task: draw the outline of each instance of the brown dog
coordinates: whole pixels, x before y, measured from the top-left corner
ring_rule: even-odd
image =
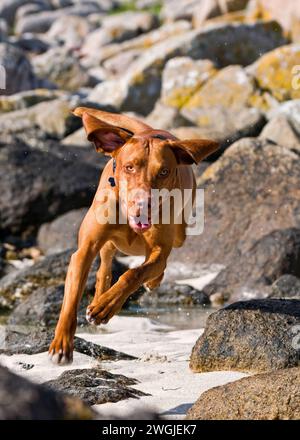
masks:
[[[160,220],[153,224],[150,214],[144,215],[145,208],[149,208],[152,202],[150,190],[164,188],[170,191],[176,188],[180,190],[190,189],[192,199],[195,191],[195,180],[190,164],[199,162],[218,148],[217,142],[207,140],[192,140],[180,141],[167,131],[156,130],[142,122],[132,118],[88,108],[81,107],[74,110],[74,114],[82,118],[88,139],[94,143],[97,150],[112,157],[104,168],[94,200],[81,226],[79,233],[78,250],[72,255],[66,279],[64,299],[54,338],[49,349],[49,355],[54,362],[63,364],[72,361],[73,341],[77,323],[77,308],[82,295],[91,265],[96,256],[100,252],[101,264],[97,273],[96,288],[94,299],[87,309],[87,320],[94,324],[106,323],[121,309],[127,298],[143,284],[150,289],[157,287],[162,280],[167,260],[172,248],[182,246],[186,236],[186,223],[177,224],[173,218],[167,225]],[[128,255],[145,255],[145,262],[139,267],[127,270],[112,287],[111,284],[111,267],[114,254],[118,250]],[[116,201],[117,219],[120,211],[124,212],[129,222],[112,221],[112,215],[107,213]],[[126,191],[121,190],[121,182],[126,183]],[[102,218],[108,219],[105,223]],[[156,209],[161,210],[161,205]]]

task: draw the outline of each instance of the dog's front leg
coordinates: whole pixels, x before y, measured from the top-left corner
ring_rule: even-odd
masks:
[[[80,228],[79,235],[79,246],[77,251],[72,255],[67,274],[65,285],[65,290],[64,297],[59,319],[56,327],[54,340],[52,342],[49,349],[49,354],[53,362],[62,364],[72,362],[73,340],[76,329],[77,321],[77,310],[86,282],[90,268],[94,259],[106,241],[108,233],[106,225],[99,225],[97,221],[92,208],[88,212]]]
[[[112,287],[104,293],[101,296],[98,301],[94,301],[87,307],[87,318],[90,323],[98,325],[102,323],[107,323],[114,315],[120,311],[127,298],[143,284],[160,276],[165,270],[167,259],[172,248],[166,248],[164,245],[164,248],[156,247],[150,254],[146,261],[139,267],[126,271]]]
[[[77,324],[77,310],[86,282],[91,265],[98,251],[98,249],[88,245],[81,247],[72,255],[67,274],[65,285],[65,291],[63,303],[59,319],[56,327],[54,340],[52,342],[49,349],[49,356],[54,363],[66,364],[72,362],[73,344],[73,340]]]

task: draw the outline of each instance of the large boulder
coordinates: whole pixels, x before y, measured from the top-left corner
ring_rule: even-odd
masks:
[[[299,156],[289,149],[260,140],[247,138],[241,140],[230,146],[220,158],[204,171],[198,180],[199,187],[205,189],[205,201],[204,212],[205,216],[204,231],[201,235],[188,236],[185,245],[173,254],[172,261],[188,261],[192,263],[218,263],[227,265],[235,258],[239,257],[252,248],[254,244],[263,237],[277,230],[292,228],[299,228],[299,183],[300,169]]]
[[[26,379],[19,376],[0,366],[0,420],[64,420],[68,419],[72,420],[87,419],[91,419],[95,418],[95,414],[88,406],[84,404],[78,399],[67,397],[44,386],[31,383]]]
[[[204,332],[197,341],[193,348],[190,361],[190,368],[196,372],[203,372],[221,370],[235,370],[247,372],[261,372],[298,366],[300,347],[297,337],[300,321],[300,300],[285,300],[269,299],[267,300],[255,300],[238,302],[219,310],[208,317]]]
[[[285,43],[286,42],[277,24],[273,22],[249,24],[212,25],[200,30],[193,30],[170,38],[153,46],[137,59],[130,67],[124,76],[114,80],[108,85],[104,83],[98,85],[89,97],[90,101],[97,101],[112,105],[122,110],[135,111],[146,116],[152,109],[160,94],[161,88],[161,77],[164,66],[169,59],[178,56],[188,56],[194,59],[208,59],[214,62],[219,67],[235,64],[246,65],[256,60],[261,54]],[[223,49],[224,40],[227,41],[227,51]]]
[[[0,95],[8,95],[22,91],[37,88],[39,83],[34,73],[30,63],[23,51],[11,44],[5,43],[0,43],[0,64],[1,68],[0,75]]]
[[[240,379],[225,385],[216,387],[204,392],[188,412],[186,418],[189,420],[299,420],[300,416],[300,367],[252,376]]]
[[[237,300],[264,297],[269,296],[271,292],[270,285],[280,277],[287,274],[296,276],[300,276],[300,229],[291,228],[274,231],[258,240],[250,249],[235,258],[218,274],[214,280],[204,287],[204,291],[208,296],[217,295],[219,300],[234,302]]]
[[[256,61],[253,65],[248,67],[248,71],[254,76],[260,88],[264,91],[268,91],[276,100],[281,101],[300,98],[300,90],[298,76],[299,78],[299,72],[295,71],[295,67],[300,65],[300,44],[293,44],[280,47],[264,55]]]
[[[9,234],[32,233],[42,224],[53,219],[58,215],[73,209],[89,206],[93,198],[99,177],[99,170],[96,165],[88,164],[76,158],[76,150],[72,152],[66,148],[60,152],[60,157],[50,151],[38,151],[25,144],[16,142],[13,145],[0,145],[0,184],[2,189],[0,197],[0,207],[1,211],[0,222],[0,229],[2,234]],[[93,155],[87,151],[85,155]]]
[[[239,66],[230,66],[218,72],[193,94],[181,108],[181,114],[187,119],[208,133],[217,134],[218,139],[222,136],[217,133],[223,133],[223,137],[229,142],[244,136],[253,136],[258,135],[264,123],[264,117],[259,110],[250,106],[250,100],[255,91],[255,83],[253,77],[247,74],[243,68]]]
[[[200,87],[211,77],[216,74],[217,71],[213,63],[209,60],[194,60],[188,57],[175,57],[167,62],[162,75],[162,82],[161,99],[162,103],[168,106],[174,107],[179,109],[184,106]]]

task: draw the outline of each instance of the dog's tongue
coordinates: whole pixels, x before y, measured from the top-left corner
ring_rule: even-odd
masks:
[[[150,221],[145,219],[141,219],[136,217],[134,219],[134,216],[131,220],[133,221],[131,222],[130,222],[134,228],[142,230],[148,229],[151,225],[151,223]]]
[[[150,225],[149,223],[144,223],[138,222],[137,225],[139,228],[144,229],[148,228]]]

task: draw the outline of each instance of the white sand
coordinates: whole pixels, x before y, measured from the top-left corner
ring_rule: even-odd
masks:
[[[186,411],[200,395],[209,388],[227,383],[245,376],[246,375],[238,372],[219,372],[195,374],[188,369],[189,357],[193,346],[203,330],[198,329],[186,330],[176,330],[170,327],[157,323],[146,318],[117,316],[113,318],[109,324],[98,329],[93,333],[80,333],[79,336],[96,343],[136,356],[139,360],[125,361],[102,362],[101,367],[113,373],[123,374],[140,382],[134,387],[152,395],[136,399],[129,399],[115,403],[109,403],[95,406],[104,416],[113,414],[117,417],[125,416],[137,408],[154,409],[165,419],[179,419],[184,418]],[[0,362],[21,375],[39,383],[55,378],[64,371],[72,368],[88,368],[98,365],[96,361],[82,354],[75,353],[73,365],[69,366],[55,366],[50,363],[46,353],[34,355],[28,355],[0,356]],[[35,364],[31,370],[24,370],[20,363]]]

